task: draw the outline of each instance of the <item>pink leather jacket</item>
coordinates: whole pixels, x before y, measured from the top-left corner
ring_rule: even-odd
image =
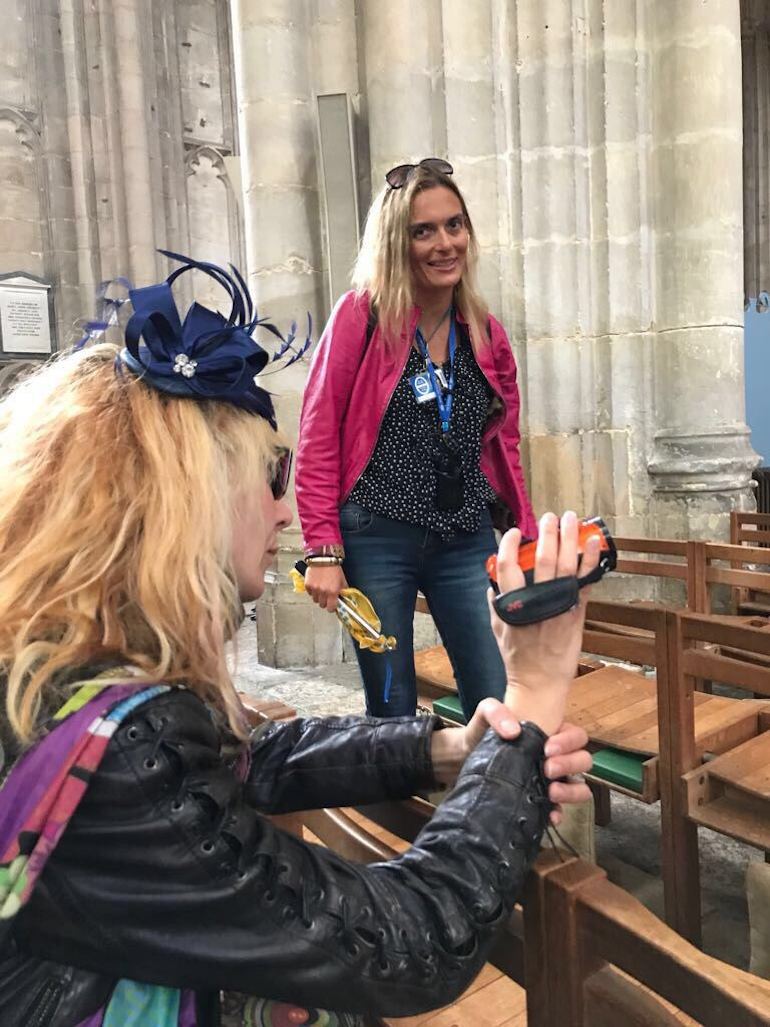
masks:
[[[386,345],[377,325],[367,347],[366,336],[369,311],[368,297],[351,291],[343,295],[335,306],[314,355],[304,395],[296,463],[296,498],[306,548],[342,543],[338,512],[371,459],[385,412],[404,369],[419,318],[419,308],[413,308],[409,330],[396,345]],[[474,347],[476,359],[500,403],[488,422],[483,435],[480,465],[493,489],[512,514],[526,539],[537,537],[537,526],[523,479],[519,453],[519,398],[514,357],[503,327],[490,316],[491,344]]]

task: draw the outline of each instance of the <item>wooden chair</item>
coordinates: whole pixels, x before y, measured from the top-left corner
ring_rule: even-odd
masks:
[[[269,720],[282,720],[291,719],[296,716],[296,710],[279,700],[273,699],[258,699],[244,692],[237,692],[249,723],[253,728]]]
[[[372,1027],[564,1027],[680,1027],[685,1024],[707,1027],[757,1027],[770,1022],[770,984],[703,954],[673,932],[630,895],[607,881],[605,873],[595,866],[550,852],[541,854],[530,876],[522,906],[499,936],[490,959],[471,986],[454,1004],[439,1010],[403,1018],[369,1019]],[[355,810],[326,810],[294,815],[297,830],[346,856],[363,862],[380,861],[401,853],[423,824],[431,808],[411,801],[364,808],[371,818]]]
[[[730,540],[732,544],[738,545],[747,544],[751,546],[770,546],[770,513],[749,513],[732,511],[730,521]]]
[[[583,642],[584,653],[636,665],[639,669],[593,660],[593,670],[579,676],[573,685],[568,701],[567,719],[583,727],[588,734],[595,761],[594,772],[586,776],[595,796],[598,824],[609,821],[609,797],[605,789],[617,790],[649,804],[659,800],[657,726],[658,689],[663,686],[668,657],[665,639],[665,609],[651,604],[626,604],[595,601],[589,603]],[[656,676],[651,678],[642,673],[641,667],[656,668]]]
[[[667,927],[631,895],[607,881],[602,869],[579,861],[560,862],[554,854],[543,854],[534,868],[524,900],[527,1027],[551,1027],[562,1024],[574,1027],[679,1027],[683,1024],[700,1024],[704,1027],[757,1027],[770,1023],[770,984],[702,953]]]
[[[683,540],[653,539],[630,537],[616,537],[615,541],[618,557],[616,569],[617,573],[647,578],[653,578],[680,582],[683,588],[680,590],[681,602],[676,605],[691,605],[692,575],[688,560],[687,542]]]
[[[763,700],[737,700],[746,714],[741,730],[751,729],[741,744],[733,737],[730,742],[719,731],[706,742],[697,736],[695,679],[704,678],[751,692],[770,699],[770,632],[719,617],[670,611],[666,613],[670,657],[667,692],[660,720],[662,730],[659,768],[663,791],[662,814],[663,872],[667,919],[683,935],[699,945],[701,933],[698,826],[705,826],[764,850],[770,850],[770,703]]]
[[[733,546],[747,546],[753,548],[770,548],[770,514],[744,513],[735,511],[731,513],[730,532],[730,541]],[[770,616],[770,591],[739,586],[733,588],[733,599],[735,614]]]

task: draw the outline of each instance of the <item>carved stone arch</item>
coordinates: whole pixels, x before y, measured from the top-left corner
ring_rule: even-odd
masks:
[[[26,112],[19,108],[8,106],[0,106],[0,125],[4,122],[11,122],[15,127],[15,131],[21,145],[31,151],[37,158],[42,154],[42,144],[40,130],[35,123],[37,119],[32,112]]]
[[[8,105],[1,105],[0,110],[0,179],[4,184],[0,196],[0,223],[14,227],[2,239],[2,252],[0,256],[0,270],[21,270],[46,278],[50,272],[50,235],[49,212],[43,143],[37,117],[32,112]]]
[[[185,157],[185,171],[187,187],[189,236],[192,256],[223,264],[232,263],[243,267],[239,203],[224,159],[230,154],[226,149],[209,144],[189,145]],[[223,299],[212,282],[200,282],[195,285],[195,298],[204,303],[218,303]]]
[[[227,184],[228,189],[232,190],[232,186],[224,160],[224,156],[229,156],[228,152],[210,144],[204,144],[188,147],[185,157],[185,176],[195,175],[201,169],[201,158],[206,158],[210,163],[211,167],[216,169],[219,177]]]

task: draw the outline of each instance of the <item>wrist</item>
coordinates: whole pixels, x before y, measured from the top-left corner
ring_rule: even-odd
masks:
[[[528,721],[537,726],[548,736],[556,732],[564,720],[570,684],[547,682],[534,686],[530,683],[526,684],[508,680],[504,703],[519,721]]]
[[[454,783],[468,754],[465,744],[465,732],[458,728],[447,727],[441,730],[434,730],[431,739],[431,758],[433,774],[436,782],[442,785],[450,785]]]
[[[305,551],[305,559],[307,563],[317,558],[334,558],[338,559],[340,563],[344,560],[345,554],[344,546],[341,544],[323,544],[325,545],[306,546]]]

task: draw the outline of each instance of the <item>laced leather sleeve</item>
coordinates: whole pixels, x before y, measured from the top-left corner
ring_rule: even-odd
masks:
[[[407,798],[420,788],[436,788],[431,759],[431,739],[434,731],[444,728],[439,717],[404,717],[384,721],[371,718],[345,716],[324,718],[298,718],[293,721],[267,724],[256,732],[251,744],[252,762],[245,794],[255,807],[266,813],[282,813],[298,810],[363,804],[389,799]]]
[[[454,789],[405,855],[388,863],[360,866],[281,832],[244,800],[243,789],[220,756],[218,735],[204,706],[187,692],[168,693],[140,708],[116,732],[103,762],[20,918],[16,934],[20,948],[43,957],[105,974],[202,991],[229,989],[311,1006],[380,1015],[406,1016],[450,1002],[464,990],[483,965],[495,931],[518,897],[526,871],[536,855],[549,806],[542,771],[544,735],[530,724],[513,744],[500,741],[490,730],[468,761]]]

